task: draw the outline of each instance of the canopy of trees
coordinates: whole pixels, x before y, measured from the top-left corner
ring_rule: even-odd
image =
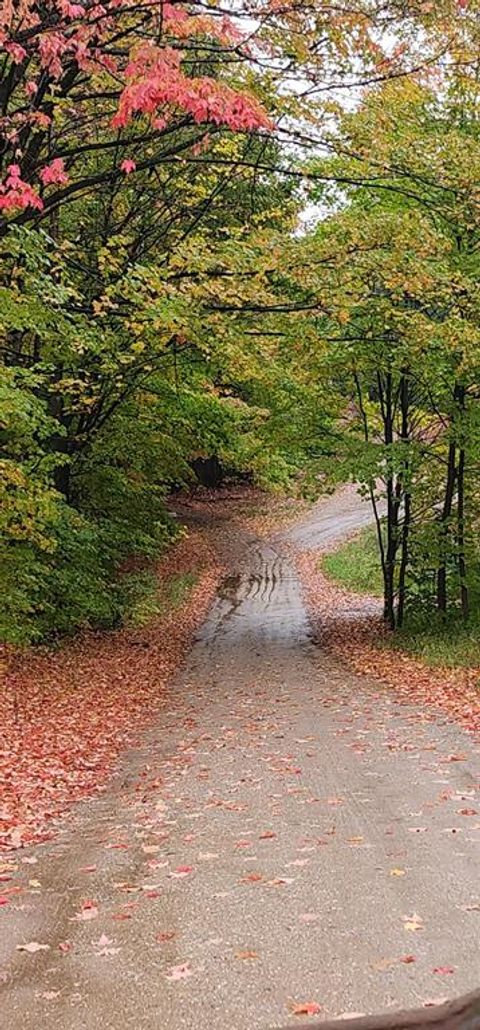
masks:
[[[2,361],[0,392],[1,587],[3,600],[0,633],[10,643],[35,641],[85,625],[112,625],[122,618],[124,600],[116,572],[127,557],[156,555],[174,533],[163,504],[166,491],[191,482],[197,459],[211,459],[266,486],[311,490],[338,474],[359,479],[375,504],[385,584],[385,615],[391,627],[401,623],[410,604],[469,614],[480,567],[477,541],[480,371],[478,274],[480,153],[478,110],[478,3],[465,0],[405,1],[356,0],[344,5],[247,0],[238,3],[110,0],[91,2],[10,0],[0,13],[0,342]],[[314,204],[316,226],[306,228],[300,216]]]

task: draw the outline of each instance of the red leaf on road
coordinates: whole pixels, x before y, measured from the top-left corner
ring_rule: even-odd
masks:
[[[98,916],[98,907],[96,901],[87,899],[82,904],[82,908],[73,918],[80,921],[86,921],[94,919]]]
[[[194,867],[188,866],[180,866],[176,869],[169,873],[169,876],[173,878],[182,878],[187,876],[194,871]]]
[[[296,1016],[300,1016],[304,1015],[311,1016],[319,1014],[321,1011],[321,1007],[319,1003],[312,1001],[309,1002],[293,1003],[290,1007],[292,1014]]]
[[[165,974],[165,979],[172,981],[177,981],[183,979],[192,975],[192,971],[189,962],[178,965],[171,968],[169,972]]]

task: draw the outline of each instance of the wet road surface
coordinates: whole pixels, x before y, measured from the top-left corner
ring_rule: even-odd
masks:
[[[55,842],[17,853],[18,879],[30,889],[2,914],[2,1025],[11,1030],[155,1030],[264,1030],[292,1023],[294,1006],[316,1001],[325,1016],[414,1006],[469,991],[480,983],[480,751],[469,736],[443,719],[396,703],[394,695],[350,673],[312,642],[297,575],[280,536],[271,545],[219,526],[219,538],[231,570],[183,671],[172,685],[162,718],[136,751],[126,756],[112,785],[102,798],[77,806]],[[285,537],[309,548],[351,529],[368,517],[351,496],[328,501]],[[15,950],[18,944],[33,942],[46,946],[34,953]]]

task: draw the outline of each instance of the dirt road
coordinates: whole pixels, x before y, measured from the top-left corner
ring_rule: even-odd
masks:
[[[218,537],[232,568],[184,670],[171,687],[163,718],[137,751],[125,757],[115,782],[101,799],[78,806],[54,843],[19,853],[20,877],[30,890],[2,912],[2,1024],[9,1030],[181,1030],[264,1030],[297,1021],[295,1006],[319,1006],[325,1016],[417,1005],[465,992],[480,984],[480,753],[470,737],[441,718],[396,704],[394,696],[349,673],[311,641],[298,578],[281,537],[269,544],[219,526]],[[342,499],[319,509],[285,536],[299,546],[312,546],[365,520],[358,501]],[[16,946],[33,942],[43,947],[32,953]]]

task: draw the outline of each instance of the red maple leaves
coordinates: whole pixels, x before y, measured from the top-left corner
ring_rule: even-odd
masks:
[[[121,86],[118,109],[111,122],[113,129],[124,128],[138,115],[146,116],[155,129],[162,132],[179,113],[187,114],[197,123],[209,123],[236,131],[249,131],[272,128],[272,123],[256,98],[222,80],[222,76],[192,75],[187,63],[192,41],[208,38],[218,43],[218,65],[222,65],[222,48],[241,50],[243,44],[240,33],[229,18],[191,12],[187,4],[150,0],[149,19],[156,28],[155,37],[159,43],[144,42],[139,47],[136,32],[129,35],[132,5],[126,0],[109,0],[105,5],[92,3],[79,4],[64,0],[51,0],[41,8],[32,0],[21,0],[16,4],[6,1],[0,10],[0,45],[16,67],[15,77],[28,102],[4,121],[15,157],[0,188],[0,210],[42,209],[41,186],[66,184],[68,180],[61,157],[55,157],[42,169],[32,168],[25,182],[22,177],[21,149],[14,146],[21,127],[33,126],[45,130],[58,114],[44,99],[48,94],[47,83],[64,82],[67,72],[74,76],[78,68],[85,75],[94,96],[99,75],[113,74],[115,87]],[[120,31],[126,43],[124,55],[112,54],[111,42]],[[120,169],[127,173],[134,169],[124,161]],[[37,90],[40,79],[42,83],[41,95]]]
[[[170,109],[179,108],[190,115],[197,123],[208,122],[219,125],[223,124],[234,130],[250,130],[273,127],[271,122],[254,98],[242,95],[227,85],[208,77],[189,77],[182,69],[182,53],[170,47],[160,48],[147,43],[137,53],[126,69],[125,76],[127,82],[120,99],[118,110],[112,121],[112,125],[117,128],[126,126],[135,114],[141,113],[149,116],[154,126],[159,126],[158,117],[162,118],[160,128],[168,124]]]
[[[42,200],[31,186],[21,178],[21,168],[16,164],[11,164],[7,170],[7,175],[5,181],[0,184],[0,210],[24,209],[30,207],[41,209],[43,205]]]

